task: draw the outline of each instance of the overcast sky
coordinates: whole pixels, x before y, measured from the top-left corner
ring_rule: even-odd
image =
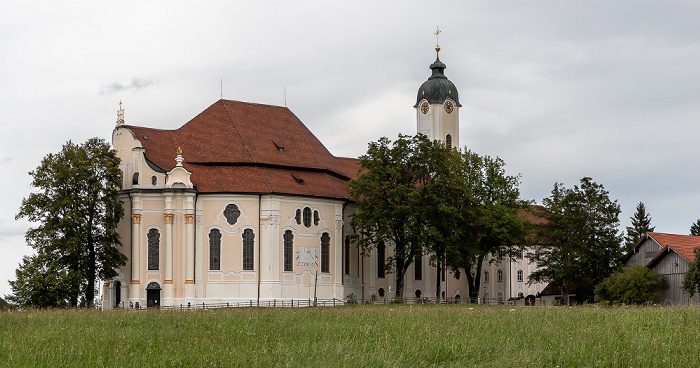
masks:
[[[176,1],[64,2],[4,0],[0,5],[0,140],[0,248],[0,295],[11,293],[7,280],[12,279],[22,256],[33,252],[23,241],[29,222],[14,219],[22,199],[31,192],[29,171],[35,169],[46,154],[59,151],[68,139],[80,144],[93,136],[110,141],[120,99],[124,104],[126,124],[166,129],[178,128],[220,98],[278,105],[286,104],[335,155],[357,157],[366,151],[368,141],[416,132],[415,101],[418,88],[430,75],[429,65],[435,60],[435,28],[440,26],[440,58],[447,66],[446,75],[458,88],[461,107],[460,143],[481,154],[502,157],[510,174],[522,174],[521,197],[542,202],[557,181],[570,188],[586,175],[603,185],[622,206],[621,225],[626,227],[638,201],[644,202],[658,232],[685,234],[700,215],[700,144],[700,3],[691,1],[391,1],[228,1],[194,2]]]

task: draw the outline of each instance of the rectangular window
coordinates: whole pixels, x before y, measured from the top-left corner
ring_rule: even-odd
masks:
[[[250,229],[246,229],[243,233],[242,237],[243,239],[243,270],[254,270],[254,232]]]
[[[324,233],[321,237],[321,271],[326,273],[330,272],[329,263],[330,265],[330,237],[328,233]]]
[[[283,256],[283,261],[284,271],[293,271],[293,235],[291,230],[286,230],[283,236],[284,243]]]
[[[350,274],[350,237],[346,235],[345,239],[344,252],[344,262],[345,274],[351,275]]]
[[[417,256],[415,259],[414,264],[415,262],[414,268],[415,266],[415,280],[422,280],[422,256]]]
[[[221,248],[220,244],[221,238],[221,232],[217,229],[211,230],[209,235],[210,247],[210,270],[220,270],[220,256]]]
[[[502,269],[498,269],[497,272],[497,282],[502,282],[503,280],[503,271]]]
[[[380,242],[377,246],[377,274],[379,278],[384,278],[385,276],[385,246],[384,242]]]

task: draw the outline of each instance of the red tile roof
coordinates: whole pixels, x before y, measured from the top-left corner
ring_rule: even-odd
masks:
[[[644,240],[651,238],[663,247],[656,255],[653,259],[648,262],[647,266],[649,266],[662,258],[667,253],[672,250],[686,259],[689,263],[693,263],[695,259],[694,249],[700,246],[700,236],[669,234],[649,232],[640,238],[640,240],[630,252],[634,251]]]
[[[191,179],[197,190],[203,193],[235,192],[240,193],[276,193],[331,198],[350,199],[347,181],[356,177],[360,167],[359,160],[350,158],[339,158],[332,155],[323,145],[288,108],[235,101],[219,100],[180,128],[173,130],[163,130],[133,126],[127,126],[145,147],[145,157],[159,168],[169,172],[174,166],[177,147],[182,147],[185,168],[193,173]]]

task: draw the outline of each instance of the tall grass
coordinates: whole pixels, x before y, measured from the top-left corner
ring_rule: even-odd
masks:
[[[429,366],[541,367],[545,366],[606,367],[700,366],[700,307],[671,307],[607,308],[595,306],[573,307],[516,307],[464,305],[373,305],[317,308],[247,308],[174,312],[157,311],[139,312],[114,311],[108,312],[63,310],[0,313],[0,365],[16,367],[21,366],[220,366],[311,367],[361,366],[382,367]]]

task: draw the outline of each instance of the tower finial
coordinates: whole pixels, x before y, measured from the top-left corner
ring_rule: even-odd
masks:
[[[118,125],[123,125],[124,123],[124,111],[122,107],[122,102],[120,99],[119,105],[119,109],[117,112],[118,119],[117,122]]]
[[[435,49],[438,54],[440,50],[439,41],[439,34],[442,32],[438,29],[440,28],[438,26],[437,29],[435,33],[434,33],[436,36],[436,45]]]
[[[180,146],[178,146],[177,150],[177,154],[176,158],[177,166],[181,167],[183,162],[184,162],[184,158],[182,156],[182,150]]]

